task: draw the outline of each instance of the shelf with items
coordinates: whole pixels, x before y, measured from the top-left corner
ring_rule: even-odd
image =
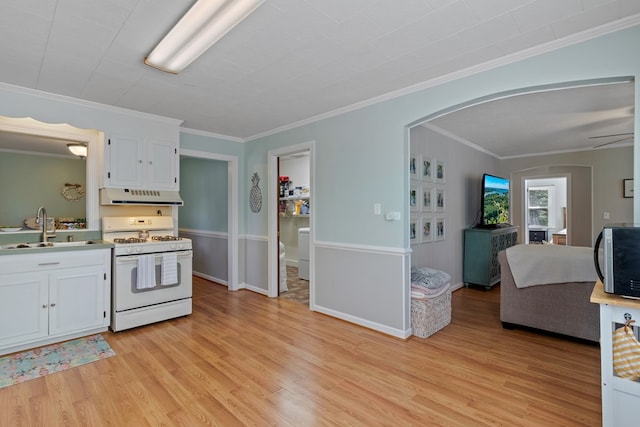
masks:
[[[303,196],[297,196],[281,197],[279,204],[279,213],[281,217],[309,217],[311,210],[310,212],[309,195]]]
[[[282,201],[293,200],[291,201],[302,200],[308,200],[310,199],[309,195],[301,195],[299,196],[292,196],[280,197],[280,200]]]

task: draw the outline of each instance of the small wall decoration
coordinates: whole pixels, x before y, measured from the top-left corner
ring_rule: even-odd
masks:
[[[85,190],[81,184],[77,184],[65,183],[61,189],[60,192],[64,199],[70,201],[78,201],[82,200],[85,196]]]
[[[439,217],[435,219],[435,239],[438,240],[444,240],[445,238],[445,219],[441,217]]]
[[[433,188],[428,186],[424,186],[426,187],[422,187],[421,194],[422,194],[421,201],[421,210],[424,211],[429,212],[433,211]]]
[[[262,205],[262,194],[261,190],[258,185],[260,180],[259,176],[256,171],[251,177],[252,185],[250,192],[250,198],[249,202],[252,212],[256,213],[260,212]]]
[[[436,160],[435,163],[435,181],[439,183],[444,183],[445,181],[445,164],[444,162],[440,160]]]
[[[634,196],[633,185],[634,187],[634,180],[632,179],[624,179],[623,182],[623,197],[626,198],[633,198]]]
[[[421,175],[421,179],[427,181],[432,181],[433,179],[433,160],[427,157],[422,159]]]
[[[409,169],[410,179],[414,179],[418,178],[417,172],[418,168],[418,158],[415,154],[411,153],[409,159]]]
[[[417,211],[419,208],[418,202],[419,192],[417,187],[412,185],[410,188],[409,197],[410,210],[413,211]]]
[[[436,200],[435,207],[437,212],[443,212],[445,209],[445,190],[443,189],[436,189],[436,197],[435,195]]]
[[[420,235],[420,242],[423,243],[431,242],[433,239],[433,218],[430,216],[421,216],[419,225]]]
[[[418,241],[418,221],[416,217],[412,217],[410,218],[409,227],[409,235],[410,243],[417,243]]]

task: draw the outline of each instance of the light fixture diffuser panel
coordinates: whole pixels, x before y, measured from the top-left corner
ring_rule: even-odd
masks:
[[[236,0],[232,1],[214,0],[198,0],[144,60],[145,64],[163,71],[176,74],[184,69],[262,4],[265,0]]]

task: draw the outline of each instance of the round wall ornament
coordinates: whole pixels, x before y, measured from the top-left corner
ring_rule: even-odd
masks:
[[[83,199],[85,195],[85,190],[81,184],[75,184],[65,183],[61,189],[60,192],[65,199],[69,201],[79,201]]]

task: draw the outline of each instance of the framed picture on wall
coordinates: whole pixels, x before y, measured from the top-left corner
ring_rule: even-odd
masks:
[[[435,192],[435,210],[439,212],[443,212],[445,209],[445,190],[443,189],[438,188]]]
[[[423,157],[421,161],[421,179],[425,181],[432,181],[433,179],[433,159],[429,157]]]
[[[444,183],[445,181],[445,177],[446,171],[445,162],[440,160],[436,160],[435,163],[435,181],[439,183]]]
[[[433,211],[433,188],[430,186],[423,186],[420,193],[421,195],[421,210],[424,211],[429,212]]]
[[[419,157],[415,154],[411,153],[409,159],[409,174],[411,179],[418,179]]]
[[[413,244],[418,243],[419,239],[418,230],[418,218],[415,216],[411,216],[409,223],[409,239],[411,244]]]
[[[419,225],[420,241],[422,243],[427,243],[433,241],[433,216],[424,215],[420,217]]]
[[[419,191],[417,186],[413,185],[410,186],[409,195],[409,200],[410,210],[413,211],[418,211],[419,209]]]
[[[445,238],[445,218],[443,217],[437,217],[435,220],[435,240],[444,240]]]
[[[623,197],[626,198],[633,198],[634,195],[633,190],[634,180],[632,179],[624,179],[623,182]]]

